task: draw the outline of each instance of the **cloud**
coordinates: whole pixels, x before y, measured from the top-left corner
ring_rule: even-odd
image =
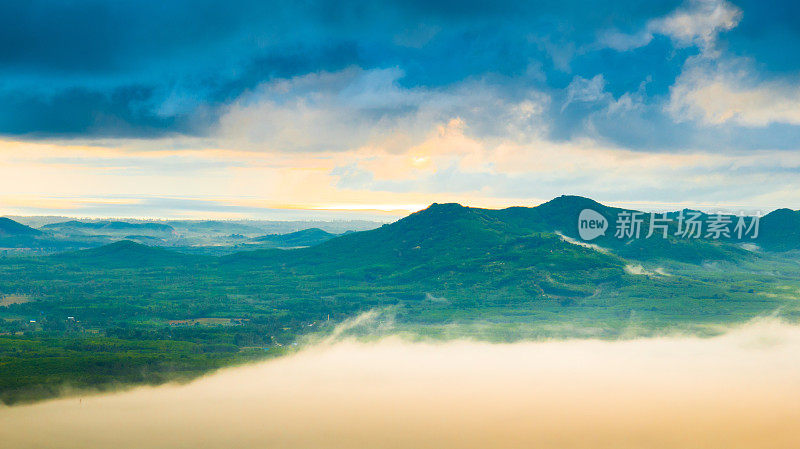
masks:
[[[614,29],[608,29],[601,32],[597,44],[620,51],[627,51],[645,46],[651,43],[655,35],[660,34],[670,37],[678,46],[696,46],[706,51],[712,50],[717,41],[719,34],[731,30],[737,26],[742,16],[742,11],[734,5],[724,0],[688,0],[683,6],[676,9],[665,16],[651,19],[642,29],[634,33],[624,33]]]
[[[404,152],[419,144],[440,127],[454,120],[460,121],[469,134],[487,138],[522,139],[542,133],[545,125],[540,117],[550,99],[546,94],[533,90],[509,93],[488,82],[476,80],[445,88],[404,87],[400,82],[404,72],[396,68],[368,70],[351,68],[339,72],[313,74],[264,84],[236,100],[223,114],[217,133],[219,139],[241,147],[283,152],[310,152],[355,150],[364,147],[378,148],[390,152]]]
[[[613,449],[624,447],[686,448],[698,445],[735,449],[796,448],[800,365],[796,356],[800,343],[797,327],[763,320],[714,338],[668,337],[622,341],[579,340],[498,344],[464,341],[412,343],[389,337],[371,344],[348,341],[311,347],[280,359],[221,371],[188,384],[140,388],[116,393],[65,398],[27,406],[0,407],[0,439],[15,448],[57,447],[66,449],[210,447],[351,449],[355,447],[471,448],[512,448],[545,446],[558,449]],[[475,327],[444,329],[453,334],[475,332]]]
[[[403,76],[395,81],[407,88],[435,89],[456,86],[471,80],[493,78],[498,88],[510,90],[551,87],[558,84],[557,76],[571,65],[572,52],[593,39],[598,17],[620,17],[623,10],[625,24],[640,23],[667,10],[670,1],[645,4],[631,0],[584,8],[581,2],[462,2],[456,6],[447,0],[430,2],[362,1],[265,2],[246,0],[233,0],[221,8],[209,2],[106,2],[83,0],[62,4],[38,0],[0,5],[0,65],[5,71],[0,93],[0,134],[38,138],[66,137],[75,138],[110,137],[157,138],[169,134],[205,136],[234,100],[264,84],[341,71],[351,66],[367,72],[398,69]]]
[[[800,88],[795,81],[786,79],[762,80],[755,74],[752,64],[746,60],[710,60],[706,58],[696,58],[688,63],[684,71],[672,88],[668,110],[678,120],[699,120],[708,125],[718,125],[729,123],[750,127],[764,127],[774,123],[800,125]]]
[[[782,191],[789,185],[798,185],[799,159],[791,154],[777,150],[728,154],[724,152],[639,152],[601,144],[591,139],[562,142],[553,142],[544,137],[523,142],[494,142],[466,135],[458,123],[454,123],[406,153],[389,154],[374,152],[357,153],[330,173],[338,179],[337,186],[343,189],[392,193],[401,195],[413,192],[444,195],[465,194],[469,197],[468,204],[473,204],[478,198],[493,199],[494,207],[507,204],[522,204],[532,196],[546,198],[569,192],[590,196],[600,200],[640,197],[659,202],[684,201],[699,204],[725,203],[733,209],[777,207],[777,203],[764,201],[766,193]]]
[[[16,158],[0,169],[8,195],[81,195],[89,191],[148,196],[158,192],[176,197],[214,195],[283,198],[290,204],[422,204],[443,199],[488,205],[547,198],[568,190],[609,199],[641,199],[746,202],[773,197],[795,202],[796,168],[789,154],[800,143],[800,94],[796,87],[800,66],[791,56],[800,49],[800,27],[792,20],[793,2],[773,7],[749,0],[633,1],[600,2],[589,8],[580,0],[529,2],[363,1],[262,2],[234,0],[221,9],[204,2],[105,2],[86,0],[57,4],[38,1],[0,4],[0,135],[11,136],[0,143],[51,143],[48,157],[23,144],[13,150],[30,152],[32,159]],[[673,174],[660,171],[657,161],[668,165],[685,157],[700,165],[679,167],[689,179],[676,188]],[[770,178],[756,191],[737,188],[732,175]],[[747,151],[775,160],[754,166],[740,162]],[[73,144],[87,147],[79,157],[71,154]],[[188,157],[164,155],[163,150],[191,153]],[[652,164],[638,172],[630,160]],[[36,175],[48,183],[26,183]]]
[[[606,81],[601,73],[591,79],[587,79],[577,76],[571,81],[566,90],[566,99],[562,107],[562,111],[570,104],[574,102],[586,102],[590,103],[609,99],[611,95],[604,91]]]
[[[648,24],[648,29],[653,33],[661,33],[671,37],[680,45],[695,45],[708,51],[715,43],[719,34],[732,29],[738,25],[742,15],[742,11],[732,4],[724,0],[690,0],[685,8],[680,8],[663,18],[657,19]]]
[[[645,29],[633,34],[629,34],[621,32],[617,30],[606,30],[602,31],[598,39],[599,46],[613,49],[619,51],[627,51],[647,46],[654,39],[651,30]]]

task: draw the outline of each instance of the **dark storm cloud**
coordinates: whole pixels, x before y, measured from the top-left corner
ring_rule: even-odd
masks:
[[[447,89],[469,80],[491,80],[505,96],[534,89],[553,97],[545,117],[551,137],[557,141],[587,136],[633,149],[666,150],[707,145],[717,147],[779,146],[797,133],[794,126],[745,130],[728,126],[712,132],[709,140],[698,123],[678,121],[664,108],[688,58],[703,53],[703,43],[679,41],[651,24],[679,9],[720,2],[634,1],[596,2],[573,0],[527,2],[509,1],[324,1],[272,2],[237,0],[222,3],[207,1],[108,1],[86,0],[66,2],[36,1],[0,3],[0,134],[28,137],[154,137],[173,134],[202,135],[210,133],[225,108],[243,94],[269,81],[356,67],[363,70],[394,68],[402,73],[396,84],[403,89]],[[782,57],[800,51],[800,31],[790,2],[771,5],[741,1],[741,25],[719,32],[719,46],[731,57],[745,56],[755,61],[759,76],[793,74],[800,58]],[[576,85],[602,77],[602,95],[574,97]],[[614,105],[635,97],[635,106],[622,110]]]
[[[191,134],[202,133],[208,121],[193,117],[229,100],[265,81],[354,66],[364,68],[399,67],[407,74],[401,81],[405,86],[445,85],[489,73],[516,75],[524,73],[531,60],[548,60],[549,54],[591,40],[596,25],[636,26],[652,15],[668,11],[673,2],[643,7],[637,2],[599,7],[551,1],[527,4],[516,2],[274,2],[242,1],[216,2],[96,1],[87,0],[71,2],[35,1],[0,4],[0,101],[0,132],[5,134],[64,135],[143,136],[174,132]]]

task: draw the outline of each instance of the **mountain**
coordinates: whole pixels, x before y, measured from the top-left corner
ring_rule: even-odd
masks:
[[[128,240],[123,240],[110,244],[95,248],[58,254],[49,257],[52,259],[67,263],[95,266],[107,268],[145,268],[156,267],[179,266],[201,262],[206,259],[201,256],[190,255],[148,246]]]
[[[800,249],[800,211],[796,211],[784,208],[773,211],[762,218],[760,224],[760,235],[755,241],[758,245],[767,250],[780,251],[784,251]]]
[[[265,244],[270,244],[276,247],[287,247],[285,248],[312,246],[334,238],[338,235],[330,233],[318,228],[310,228],[299,231],[286,234],[273,234],[251,239],[253,241]]]
[[[30,236],[38,236],[42,234],[42,232],[5,217],[0,217],[0,238],[7,237]]]
[[[672,221],[668,222],[666,239],[657,230],[652,237],[647,237],[650,227],[651,215],[637,210],[612,207],[604,205],[588,198],[564,195],[533,208],[515,207],[494,211],[497,216],[522,228],[546,232],[555,232],[577,240],[581,240],[578,229],[578,217],[585,208],[599,213],[608,220],[608,228],[605,233],[592,240],[592,244],[609,249],[621,256],[641,260],[667,259],[693,263],[697,264],[709,260],[731,260],[751,257],[748,252],[733,244],[751,241],[746,239],[740,240],[735,238],[733,228],[738,217],[727,216],[731,221],[730,227],[732,238],[709,239],[704,231],[698,239],[678,236],[678,212],[668,213],[667,217]],[[635,238],[630,237],[620,238],[615,235],[618,215],[622,213],[637,214],[642,221],[640,236]],[[700,213],[698,219],[703,225],[706,230],[711,216]],[[695,211],[684,210],[684,214]]]
[[[206,221],[185,220],[181,221],[170,221],[171,225],[182,232],[188,232],[199,233],[207,235],[221,235],[240,234],[254,236],[265,233],[260,228],[254,225],[248,225],[232,221],[220,221],[214,220]]]
[[[154,223],[130,223],[119,221],[80,222],[70,221],[45,225],[41,228],[49,233],[46,237],[5,239],[6,246],[34,246],[38,242],[40,247],[72,249],[91,247],[123,239],[177,248],[186,253],[220,255],[255,247],[266,251],[224,258],[222,263],[233,263],[237,259],[247,259],[257,263],[284,260],[291,264],[309,261],[314,264],[339,263],[349,266],[366,266],[370,264],[398,263],[409,265],[426,263],[432,259],[471,257],[478,251],[487,251],[512,240],[537,234],[557,234],[579,241],[578,218],[582,210],[589,209],[605,217],[608,223],[606,233],[591,240],[591,244],[610,251],[620,257],[642,261],[665,259],[697,264],[712,260],[740,260],[754,257],[750,247],[741,243],[753,243],[767,251],[786,251],[800,248],[800,211],[780,209],[762,218],[758,239],[710,238],[704,233],[699,239],[679,236],[677,220],[680,213],[687,215],[695,212],[686,210],[667,214],[671,218],[666,239],[658,234],[647,238],[651,218],[649,213],[607,206],[585,197],[564,195],[535,207],[511,207],[499,210],[465,207],[458,204],[436,204],[393,223],[368,231],[337,235],[318,228],[310,228],[287,234],[272,234],[255,237],[259,229],[241,224],[217,221]],[[641,230],[638,238],[618,238],[615,234],[617,218],[620,213],[639,214]],[[318,250],[277,255],[269,252],[267,248],[292,248],[321,246]],[[699,220],[706,227],[713,217],[699,213]],[[728,216],[731,231],[738,217]]]
[[[73,232],[85,232],[89,231],[94,232],[109,232],[128,232],[132,231],[141,232],[145,231],[155,233],[164,233],[169,234],[174,232],[174,228],[168,225],[159,223],[133,223],[118,221],[108,221],[86,222],[71,220],[71,221],[49,224],[42,226],[42,229],[64,233]]]
[[[351,264],[394,262],[409,264],[421,263],[434,256],[452,255],[472,252],[476,248],[486,248],[501,243],[513,235],[502,222],[486,216],[481,209],[474,209],[455,204],[433,204],[427,209],[410,215],[398,221],[373,230],[342,235],[310,248],[285,252],[281,259],[302,261],[315,260],[315,264]],[[244,258],[257,261],[262,256],[270,261],[277,252],[266,250],[235,254],[226,258],[229,262]]]
[[[488,210],[487,212],[503,221],[525,230],[545,232],[558,232],[576,238],[578,237],[577,226],[577,220],[581,211],[585,209],[591,209],[609,218],[624,210],[617,208],[606,206],[591,199],[583,197],[570,195],[563,195],[535,207],[511,207],[499,210]]]
[[[349,282],[377,291],[404,285],[417,295],[425,291],[447,292],[450,297],[494,298],[489,301],[501,301],[505,298],[538,297],[545,294],[566,298],[589,296],[596,290],[597,284],[614,280],[623,275],[625,262],[619,257],[567,242],[555,234],[531,232],[493,216],[495,211],[466,207],[456,204],[433,204],[429,208],[377,229],[340,236],[312,247],[288,251],[266,250],[239,253],[220,258],[221,266],[249,270],[280,270],[298,276],[312,276],[338,283]]]
[[[639,260],[668,259],[699,264],[711,260],[729,260],[751,257],[749,252],[727,242],[702,239],[682,239],[674,236],[674,224],[668,238],[656,237],[644,238],[649,224],[649,214],[644,214],[643,233],[641,238],[620,239],[614,236],[614,217],[619,213],[627,210],[605,206],[590,199],[577,196],[561,196],[536,207],[514,207],[498,210],[465,207],[458,204],[433,204],[428,208],[376,229],[336,237],[311,248],[279,254],[269,250],[235,254],[222,260],[226,263],[281,263],[290,265],[368,267],[399,267],[430,266],[450,262],[462,265],[468,261],[475,264],[516,256],[508,253],[516,242],[536,240],[553,250],[574,255],[576,245],[563,242],[557,233],[578,241],[578,216],[583,209],[593,209],[609,219],[609,231],[590,243],[606,249],[616,256]],[[583,248],[584,252],[600,258],[612,256],[596,250]]]

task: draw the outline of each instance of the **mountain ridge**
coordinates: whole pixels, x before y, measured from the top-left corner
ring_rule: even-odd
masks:
[[[37,236],[42,235],[42,232],[38,230],[22,224],[6,217],[0,217],[0,237],[29,236]]]
[[[432,203],[429,207],[375,229],[339,235],[329,233],[318,228],[311,228],[287,234],[274,234],[251,239],[257,242],[268,242],[280,247],[304,247],[285,251],[266,249],[238,252],[219,258],[221,263],[309,263],[313,265],[342,263],[350,266],[357,262],[363,264],[399,263],[404,265],[425,264],[447,253],[453,257],[472,257],[482,251],[487,258],[490,250],[518,239],[534,237],[540,234],[561,234],[580,241],[577,229],[577,217],[582,209],[592,209],[608,217],[623,211],[638,212],[604,205],[592,199],[573,195],[563,195],[534,207],[516,206],[500,209],[475,208],[454,203]],[[727,241],[680,239],[671,235],[668,239],[659,238],[617,239],[611,230],[591,243],[610,249],[620,256],[637,259],[662,258],[697,263],[707,260],[725,260],[752,257],[751,253]],[[753,240],[757,244],[762,243],[767,250],[785,251],[800,248],[800,211],[779,209],[763,217],[762,240]],[[144,257],[140,253],[150,246],[136,244],[137,258],[157,261],[166,257]],[[114,252],[109,248],[120,248],[118,242],[103,247],[110,257]],[[649,220],[648,214],[644,214],[644,230]],[[614,225],[609,219],[609,227]]]

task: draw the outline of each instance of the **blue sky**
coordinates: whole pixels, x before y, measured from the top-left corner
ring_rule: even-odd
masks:
[[[615,203],[651,203],[656,207],[691,204],[713,207],[800,207],[800,155],[800,5],[794,2],[700,0],[682,1],[413,1],[275,2],[253,1],[37,1],[0,3],[0,158],[4,177],[0,213],[115,213],[114,205],[138,200],[143,212],[154,198],[225,203],[220,211],[245,203],[244,210],[278,208],[411,210],[437,200],[488,206],[535,203],[562,193],[576,193]],[[105,206],[87,210],[92,201]]]

